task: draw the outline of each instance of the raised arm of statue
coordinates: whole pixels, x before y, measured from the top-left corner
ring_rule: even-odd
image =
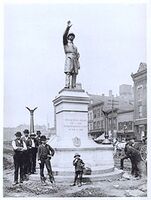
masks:
[[[67,37],[68,36],[69,30],[72,25],[70,21],[69,22],[68,20],[66,29],[63,35],[63,43],[65,46],[68,42]]]

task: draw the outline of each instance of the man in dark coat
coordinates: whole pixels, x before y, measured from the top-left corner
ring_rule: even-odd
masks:
[[[75,186],[77,182],[79,176],[79,185],[77,186],[81,187],[82,185],[82,177],[85,163],[84,165],[84,163],[80,157],[80,156],[77,152],[74,157],[73,164],[75,167],[75,174],[74,183],[70,186]]]
[[[27,175],[29,172],[30,161],[29,156],[29,152],[28,147],[27,150],[24,151],[24,156],[23,154],[24,160],[23,158],[24,172],[24,179],[27,180]],[[26,129],[23,131],[24,135],[22,138],[22,139],[25,143],[27,147],[27,143],[27,142],[29,138],[29,131],[30,130]]]
[[[45,135],[42,135],[41,138],[41,143],[42,143],[38,148],[38,162],[40,165],[40,174],[41,182],[44,183],[45,183],[46,177],[45,179],[44,172],[44,166],[45,164],[48,172],[49,178],[49,179],[51,183],[54,183],[54,178],[51,165],[50,160],[52,156],[54,156],[55,151],[54,150],[51,146],[47,144],[47,139]]]
[[[21,138],[21,134],[22,136],[21,132],[17,132],[15,133],[16,139],[12,141],[12,145],[14,152],[14,157],[13,155],[14,161],[14,165],[15,169],[14,174],[14,185],[18,184],[18,175],[20,169],[20,183],[23,183],[23,173],[24,175],[23,166],[23,153],[26,149],[27,151],[27,148],[25,143]]]
[[[120,164],[120,169],[124,170],[123,169],[124,165],[124,160],[129,158],[131,160],[131,158],[127,152],[128,145],[133,146],[134,144],[134,140],[129,140],[126,144],[124,149],[125,155],[122,159],[121,157]],[[133,166],[133,165],[132,161],[131,161],[132,165],[132,169],[131,173],[133,174],[133,169],[134,171]]]
[[[38,130],[36,133],[36,141],[37,149],[38,147],[41,143],[41,131]]]
[[[129,156],[131,160],[133,167],[133,175],[136,177],[140,177],[141,179],[141,172],[140,163],[142,160],[140,153],[140,151],[129,145],[128,145],[127,149],[127,153]]]
[[[30,173],[33,174],[36,172],[36,155],[37,151],[36,142],[35,136],[37,135],[35,133],[31,133],[29,138],[28,139],[26,145],[27,143],[27,146],[29,153],[30,164],[29,169],[29,175]]]

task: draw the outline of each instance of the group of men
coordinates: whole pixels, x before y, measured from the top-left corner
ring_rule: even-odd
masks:
[[[46,181],[45,180],[44,173],[44,166],[45,164],[49,175],[50,181],[53,182],[54,180],[51,167],[50,161],[51,157],[55,154],[54,149],[47,144],[46,143],[47,139],[45,135],[41,136],[41,132],[37,130],[36,134],[34,133],[30,133],[29,135],[29,131],[30,130],[26,129],[22,132],[24,133],[23,137],[21,132],[16,132],[15,134],[16,138],[12,141],[12,145],[14,152],[14,157],[13,155],[14,161],[14,165],[15,169],[14,174],[14,185],[18,184],[19,172],[20,174],[20,183],[23,183],[23,181],[28,180],[28,175],[33,174],[36,172],[36,168],[37,152],[38,154],[38,162],[40,165],[40,177],[42,182]]]
[[[14,157],[13,155],[14,161],[14,168],[15,166],[14,175],[14,181],[13,185],[14,185],[18,184],[19,174],[20,172],[20,183],[23,183],[23,181],[28,180],[28,175],[33,174],[36,172],[36,161],[37,159],[40,166],[40,178],[43,185],[45,185],[46,178],[44,175],[44,166],[46,166],[49,177],[49,179],[52,184],[55,182],[54,178],[50,161],[52,156],[54,156],[55,152],[53,148],[48,144],[47,143],[47,139],[45,135],[41,136],[41,132],[37,130],[36,134],[34,133],[30,133],[29,135],[29,131],[30,130],[26,129],[23,131],[24,135],[23,137],[21,132],[16,132],[15,134],[16,138],[12,141],[12,145],[14,152]],[[82,178],[84,167],[84,163],[80,157],[81,157],[77,152],[74,156],[73,165],[75,168],[75,174],[74,183],[70,186],[74,186],[76,185],[81,186],[82,184]]]

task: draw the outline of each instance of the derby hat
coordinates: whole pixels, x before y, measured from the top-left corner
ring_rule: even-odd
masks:
[[[26,129],[22,132],[24,133],[28,133],[29,135],[29,131],[30,130]]]
[[[42,131],[37,131],[36,133],[37,135],[42,133],[40,132]]]
[[[41,141],[46,141],[47,139],[45,135],[42,135],[40,138]]]
[[[74,156],[74,159],[76,157],[80,157],[80,154],[76,153]]]
[[[34,133],[30,133],[30,136],[35,136],[37,135],[33,132]]]
[[[20,136],[21,137],[22,136],[21,132],[16,132],[15,134],[16,136]]]

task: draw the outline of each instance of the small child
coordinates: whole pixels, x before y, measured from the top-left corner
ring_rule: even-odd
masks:
[[[84,165],[84,163],[80,157],[80,156],[77,152],[74,157],[73,164],[75,167],[75,174],[74,183],[70,186],[75,186],[79,176],[79,185],[77,186],[81,187],[82,185],[82,177],[85,163]]]
[[[51,166],[50,160],[52,156],[53,156],[55,152],[53,148],[49,145],[45,143],[47,143],[46,139],[47,140],[45,135],[42,135],[41,138],[41,143],[43,144],[39,145],[38,150],[38,162],[40,165],[40,175],[41,181],[44,185],[45,183],[46,178],[44,176],[44,166],[45,164],[48,172],[49,178],[49,179],[51,183],[54,183],[54,179]]]

